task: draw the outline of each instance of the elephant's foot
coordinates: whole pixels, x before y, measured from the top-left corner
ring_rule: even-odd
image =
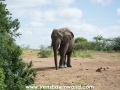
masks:
[[[67,68],[67,65],[64,65],[64,68]]]
[[[67,68],[67,65],[60,65],[59,68]]]
[[[64,68],[64,65],[60,65],[59,68]]]
[[[67,65],[67,67],[73,67],[71,65]]]

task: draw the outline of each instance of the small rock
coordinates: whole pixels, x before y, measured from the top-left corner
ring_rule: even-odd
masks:
[[[100,69],[103,69],[101,66]]]
[[[109,67],[105,68],[108,69],[109,69]]]
[[[114,84],[112,81],[111,84]]]
[[[106,71],[105,67],[104,69],[103,67],[104,71]]]
[[[98,72],[102,72],[100,68],[99,68],[95,71]]]

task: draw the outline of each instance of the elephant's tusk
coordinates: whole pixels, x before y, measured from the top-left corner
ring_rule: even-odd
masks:
[[[58,47],[59,50],[60,46],[60,44]]]

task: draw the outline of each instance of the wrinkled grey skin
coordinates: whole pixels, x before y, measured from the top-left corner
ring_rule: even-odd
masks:
[[[57,49],[59,51],[60,57],[59,68],[72,67],[71,64],[71,55],[73,50],[74,44],[74,34],[67,28],[62,28],[58,29],[53,29],[51,36],[52,41],[51,46],[53,47],[54,55],[54,59],[56,70],[58,69],[57,62]],[[66,60],[66,55],[67,57],[67,63]]]

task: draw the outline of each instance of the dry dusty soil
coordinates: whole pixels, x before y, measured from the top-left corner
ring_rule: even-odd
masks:
[[[37,76],[35,80],[35,85],[41,86],[46,85],[53,85],[60,86],[64,85],[68,86],[81,86],[79,85],[86,86],[84,85],[90,86],[94,86],[94,89],[91,90],[120,90],[120,53],[110,53],[98,52],[94,52],[94,57],[93,59],[85,58],[72,58],[72,68],[64,68],[56,70],[55,71],[54,59],[53,57],[49,58],[38,58],[36,54],[24,55],[22,56],[24,61],[26,62],[33,61],[33,68],[35,68],[37,72]],[[68,90],[69,89],[65,89],[63,90]],[[75,89],[70,89],[73,90]],[[62,90],[64,89],[60,89]],[[59,57],[58,58],[59,60]]]

